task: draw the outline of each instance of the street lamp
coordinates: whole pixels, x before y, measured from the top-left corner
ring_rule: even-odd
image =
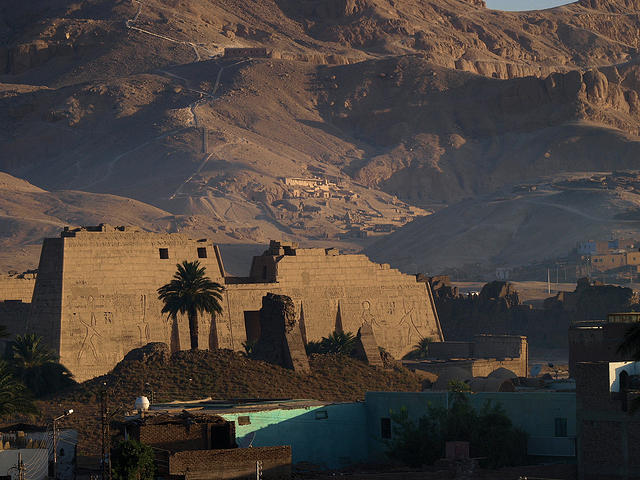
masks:
[[[63,414],[53,419],[53,480],[57,480],[57,429],[56,422],[70,415],[74,412],[73,409],[69,409]]]

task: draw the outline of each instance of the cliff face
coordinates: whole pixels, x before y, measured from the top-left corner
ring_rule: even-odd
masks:
[[[549,174],[574,170],[634,168],[637,149],[634,139],[640,132],[638,64],[631,63],[583,72],[554,73],[543,79],[527,78],[499,81],[439,68],[413,57],[366,63],[334,69],[336,80],[326,77],[326,118],[360,140],[378,148],[372,155],[350,165],[350,173],[359,181],[416,202],[439,201],[456,201],[468,196],[491,192],[503,185],[537,177],[541,173]],[[606,132],[601,132],[599,141],[593,142],[594,123],[620,132],[607,138]],[[624,145],[614,158],[608,153],[619,142]],[[571,144],[567,143],[560,130],[571,132]]]
[[[581,0],[577,3],[581,6],[588,8],[610,12],[632,12],[640,10],[640,1],[636,0]]]
[[[140,72],[163,65],[193,62],[227,46],[260,45],[309,58],[318,53],[361,59],[368,56],[418,54],[436,65],[498,78],[512,78],[531,75],[545,76],[553,72],[615,64],[628,60],[637,53],[638,17],[630,14],[639,9],[636,0],[586,0],[557,9],[528,12],[499,12],[486,9],[482,0],[328,0],[321,1],[273,0],[215,0],[179,2],[172,0],[151,0],[143,4],[95,0],[69,5],[63,2],[13,2],[0,8],[0,72],[21,75],[36,69],[24,78],[46,79],[48,83],[66,83]],[[160,36],[153,37],[128,27],[134,26]],[[52,60],[48,70],[37,68]]]
[[[320,242],[345,240],[346,247],[356,249],[371,242],[363,234],[362,212],[397,228],[427,210],[472,198],[483,208],[467,221],[482,228],[493,223],[481,213],[490,210],[504,216],[505,224],[521,226],[488,244],[476,243],[463,250],[497,256],[517,233],[533,228],[527,218],[540,216],[539,200],[502,208],[479,198],[521,182],[578,172],[637,168],[640,127],[639,6],[636,0],[586,0],[552,10],[525,12],[492,12],[479,0],[218,0],[78,1],[36,0],[0,4],[0,142],[0,168],[50,190],[72,189],[129,196],[181,217],[174,224],[203,229],[221,238],[250,243],[283,237]],[[294,175],[340,178],[341,187],[360,202],[311,200],[306,203],[290,199],[279,178]],[[228,60],[220,57],[226,47],[266,47],[272,58]],[[400,241],[425,253],[423,221],[405,231],[418,237]],[[587,225],[576,221],[562,244],[584,234]],[[636,200],[600,195],[597,202],[617,202],[625,208]],[[383,243],[373,249],[382,261],[396,246]],[[477,211],[471,202],[447,211],[465,217],[464,209]],[[456,227],[451,235],[475,241],[473,236]],[[450,226],[454,224],[438,217],[433,221]]]

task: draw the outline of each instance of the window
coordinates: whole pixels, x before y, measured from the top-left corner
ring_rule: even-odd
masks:
[[[247,425],[251,424],[250,417],[248,416],[239,416],[237,419],[238,425]]]
[[[207,252],[206,247],[199,247],[197,248],[198,258],[207,258]]]
[[[555,418],[555,437],[567,437],[567,418]]]
[[[315,412],[315,419],[318,420],[327,419],[328,417],[328,412],[325,410],[319,410]]]
[[[381,418],[381,438],[386,439],[390,439],[392,430],[391,429],[391,419],[389,418]]]
[[[262,276],[265,281],[267,278],[267,266],[263,266],[262,272]]]
[[[169,253],[168,248],[159,248],[159,255],[160,259],[168,259],[169,257]]]

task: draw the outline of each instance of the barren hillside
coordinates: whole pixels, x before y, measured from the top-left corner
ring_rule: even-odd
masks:
[[[473,200],[522,182],[573,172],[638,169],[640,122],[638,43],[640,3],[629,0],[587,0],[550,10],[519,13],[491,11],[477,0],[205,0],[83,0],[72,2],[35,0],[30,2],[4,2],[0,14],[0,169],[60,196],[60,190],[114,195],[134,199],[172,221],[152,221],[138,210],[119,220],[159,229],[198,231],[220,242],[251,244],[282,237],[313,243],[332,243],[354,251],[411,222],[430,223],[429,212],[466,199],[471,208],[485,208]],[[7,226],[8,248],[37,242],[49,230],[23,222]],[[72,222],[90,223],[107,216],[96,195],[88,195]],[[575,233],[540,245],[534,255],[547,255],[594,231],[577,223]],[[272,58],[222,58],[224,47],[265,46]],[[371,250],[381,261],[395,257],[392,243],[381,241]],[[41,218],[42,204],[24,200],[20,217]],[[491,258],[486,238],[473,237],[469,251]],[[301,188],[286,183],[286,177],[316,178],[319,185]],[[412,224],[397,235],[420,235],[406,243],[418,247],[425,236]],[[444,262],[426,255],[414,262],[431,271]],[[455,209],[443,209],[437,216],[454,224],[461,218]],[[518,208],[509,203],[494,215],[511,217]],[[488,222],[485,227],[502,243],[508,240]],[[577,203],[615,201],[587,195]],[[77,193],[67,198],[72,206],[80,201]],[[528,204],[541,219],[541,205]]]

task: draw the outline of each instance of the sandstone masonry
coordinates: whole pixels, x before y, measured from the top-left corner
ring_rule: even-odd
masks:
[[[173,322],[160,312],[162,307],[155,290],[172,278],[178,262],[199,260],[211,279],[224,285],[223,313],[215,318],[200,318],[200,346],[243,350],[243,342],[258,340],[260,333],[259,313],[263,297],[268,293],[287,295],[292,299],[304,342],[318,340],[336,330],[355,332],[364,324],[370,324],[378,344],[397,357],[404,355],[424,336],[443,341],[432,295],[428,285],[389,267],[371,262],[365,255],[340,255],[335,249],[302,249],[291,243],[273,242],[263,255],[255,257],[248,277],[233,277],[226,275],[219,249],[205,240],[193,240],[181,234],[154,234],[130,228],[102,225],[62,231],[60,238],[45,239],[29,314],[24,330],[42,335],[80,382],[107,372],[131,350],[151,342],[166,342],[173,351],[188,348],[189,331],[186,317]]]

